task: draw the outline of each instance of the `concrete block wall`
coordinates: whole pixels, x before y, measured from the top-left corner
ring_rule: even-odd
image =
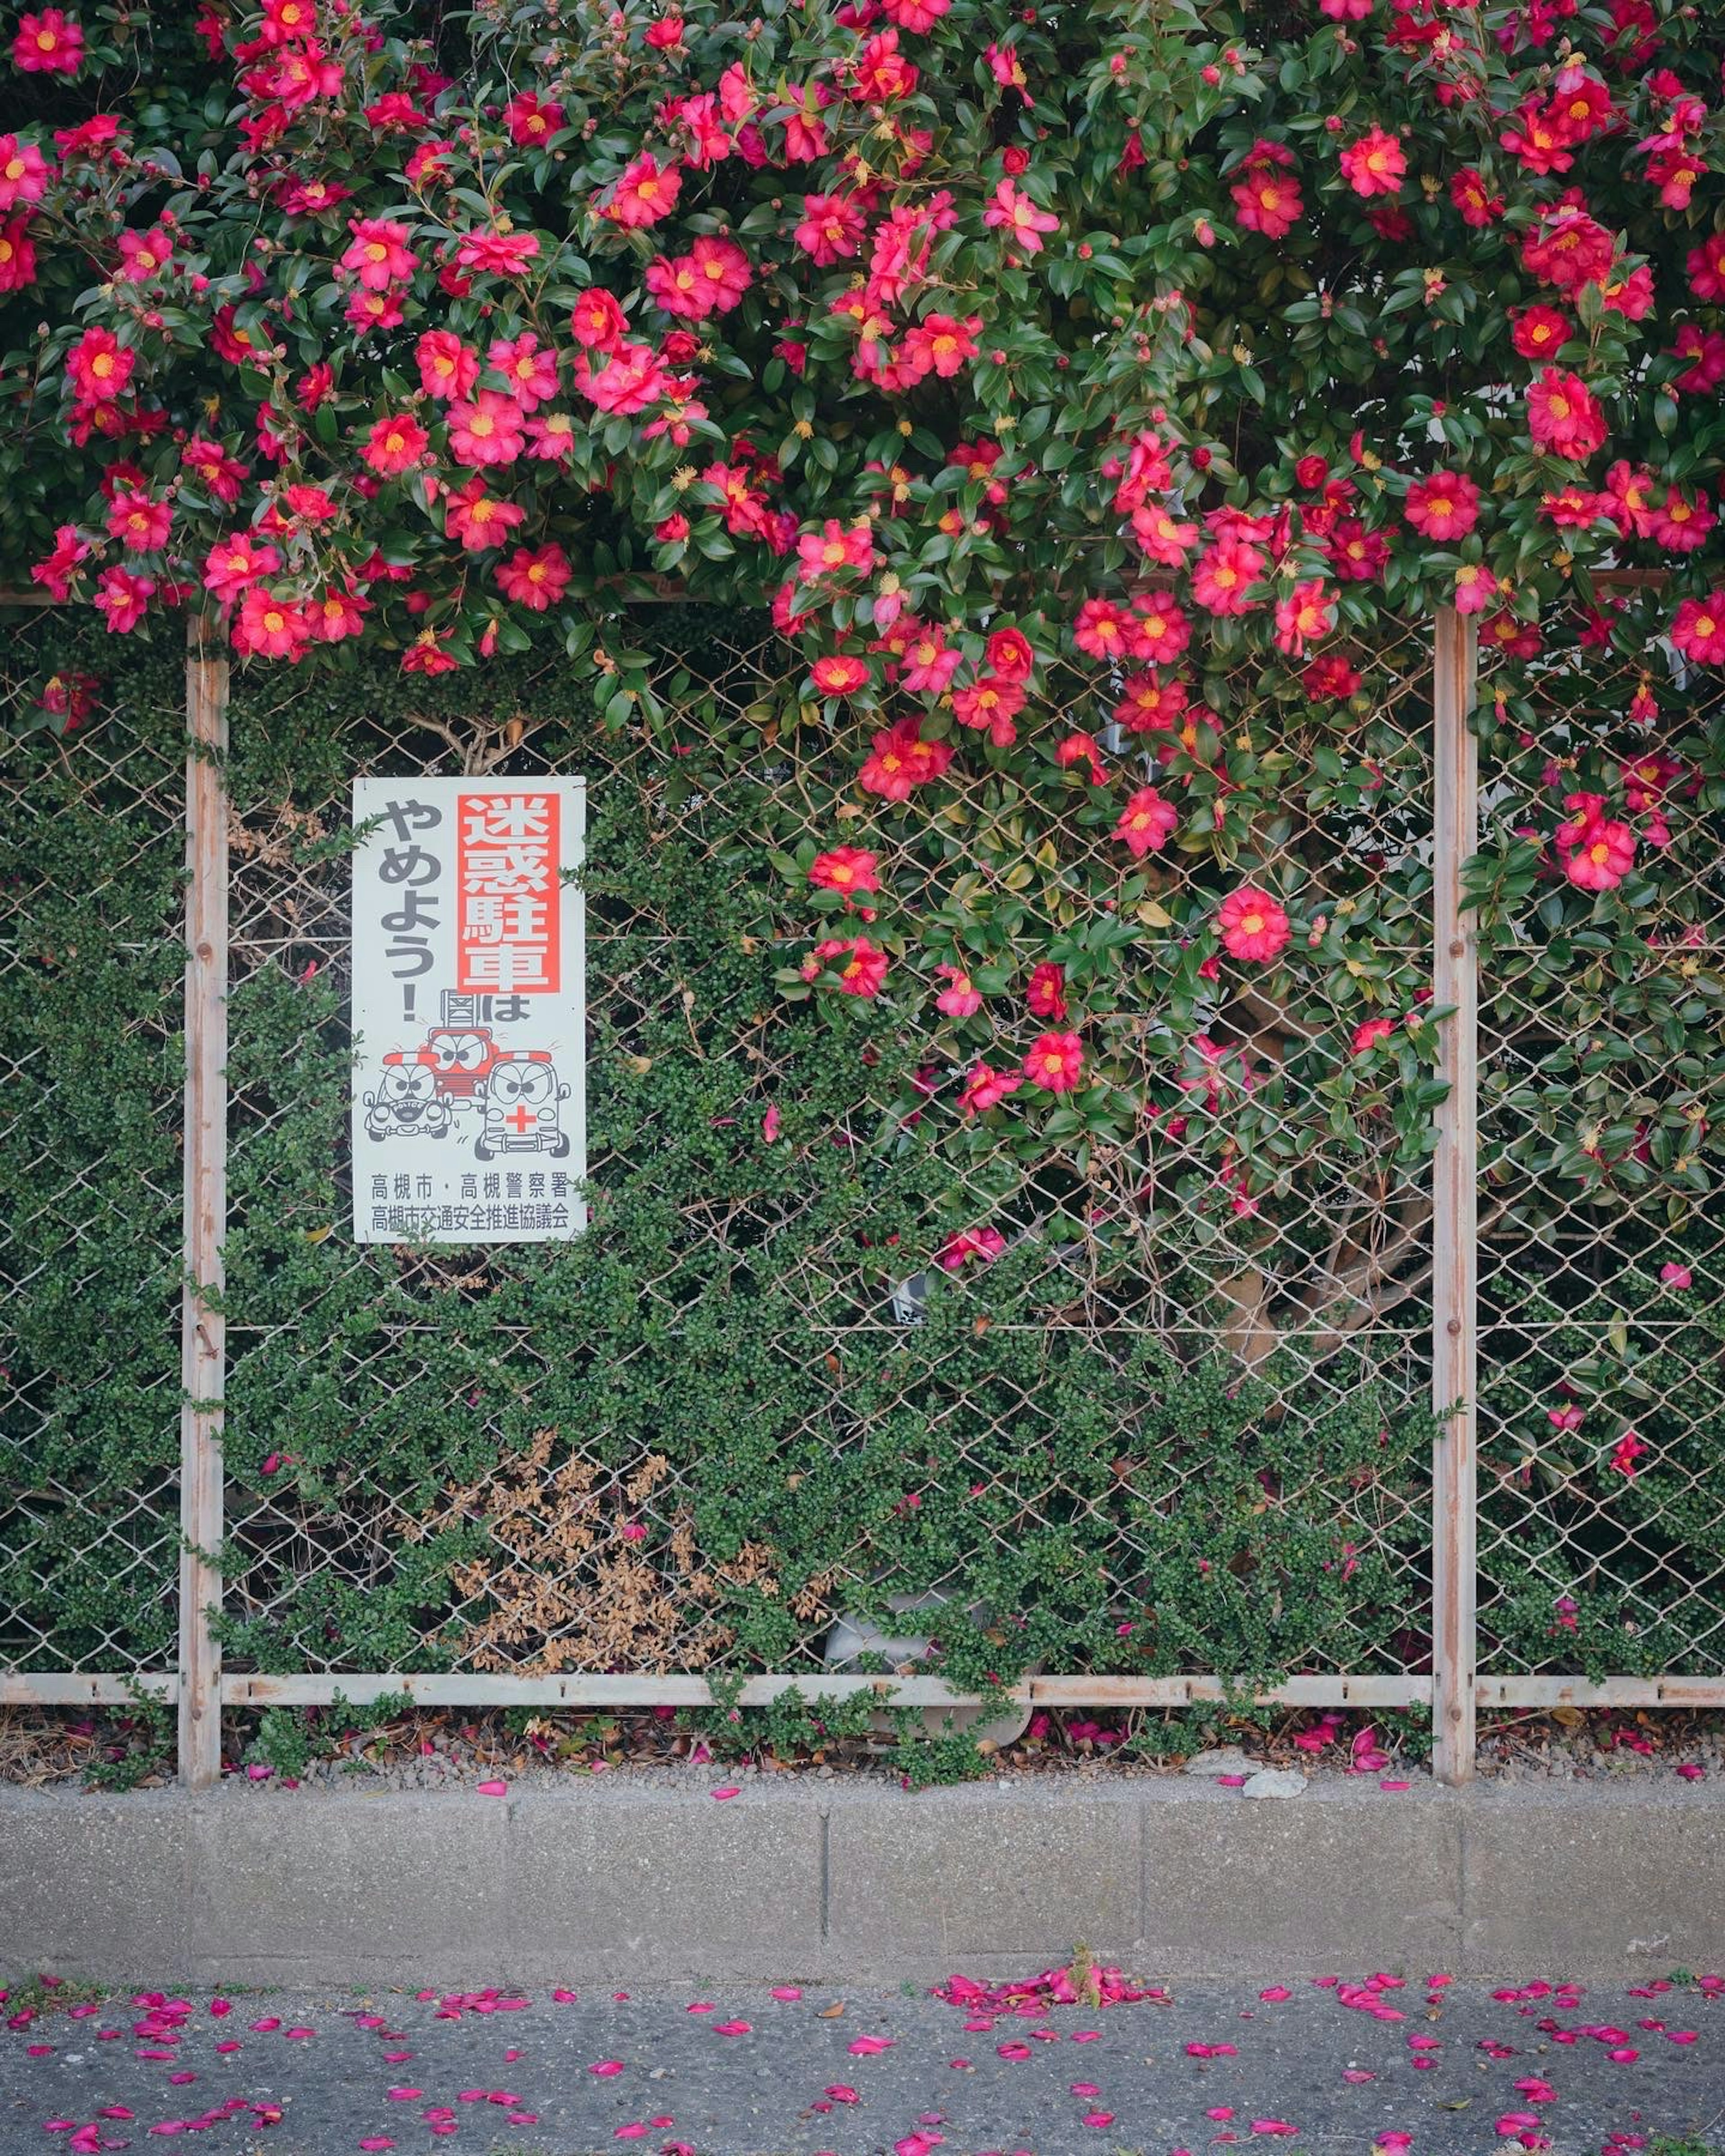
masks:
[[[0,1792],[0,1976],[27,1970],[185,1984],[677,1982],[692,1979],[925,1981],[952,1971],[1024,1974],[1066,1957],[1076,1941],[1151,1977],[1343,1974],[1385,1968],[1467,1975],[1605,1977],[1725,1966],[1725,1804],[1710,1787],[1416,1789],[1403,1794],[1321,1782],[1292,1801],[1245,1803],[1235,1793],[1178,1780],[1015,1781],[911,1794],[883,1782],[753,1781],[732,1802],[617,1778],[603,1784],[511,1794],[320,1792],[226,1787],[202,1797]]]

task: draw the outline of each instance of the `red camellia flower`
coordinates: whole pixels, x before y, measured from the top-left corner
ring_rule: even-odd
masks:
[[[616,182],[608,201],[599,205],[601,214],[627,228],[642,228],[660,221],[675,207],[680,188],[680,173],[675,163],[663,167],[653,155],[644,152],[630,163]]]
[[[953,694],[953,713],[963,725],[987,732],[991,741],[1000,746],[1009,746],[1017,738],[1014,719],[1024,701],[1024,690],[1018,684],[995,675],[983,675],[978,680]]]
[[[1546,305],[1532,305],[1515,313],[1511,341],[1518,354],[1532,360],[1552,358],[1574,333],[1574,324],[1563,311]]]
[[[855,654],[832,654],[816,658],[810,670],[811,678],[817,690],[824,696],[846,697],[854,696],[869,685],[872,678],[867,662]]]
[[[25,290],[36,280],[37,260],[33,243],[28,234],[27,218],[22,216],[0,223],[0,293]]]
[[[1527,392],[1528,426],[1535,444],[1558,456],[1584,461],[1603,445],[1606,438],[1605,419],[1594,398],[1579,377],[1547,367]]]
[[[608,292],[597,287],[584,294],[572,311],[571,326],[576,339],[585,347],[607,352],[614,350],[627,331],[627,319],[615,298]]]
[[[1451,176],[1449,190],[1451,202],[1460,213],[1465,223],[1474,229],[1484,229],[1503,215],[1507,205],[1503,196],[1492,197],[1479,170],[1470,166]]]
[[[1321,581],[1296,582],[1290,596],[1276,603],[1275,644],[1279,650],[1295,657],[1302,655],[1307,641],[1326,636],[1334,626],[1333,601]]]
[[[915,788],[938,778],[950,764],[953,752],[949,742],[922,740],[918,719],[913,716],[873,736],[871,751],[858,777],[862,788],[890,801],[906,802]]]
[[[830,967],[838,973],[839,993],[868,999],[879,994],[886,981],[889,963],[888,953],[864,937],[852,939],[827,939],[817,943],[802,970],[805,979],[813,979],[823,968]]]
[[[78,73],[83,59],[84,35],[79,22],[57,8],[47,8],[37,13],[27,13],[20,16],[13,48],[13,64],[22,73],[49,72],[72,77]]]
[[[845,896],[848,906],[855,894],[872,894],[880,891],[876,855],[867,850],[841,845],[818,855],[808,870],[809,881],[816,887],[833,890]]]
[[[1177,659],[1186,650],[1191,638],[1191,621],[1170,593],[1153,590],[1134,600],[1130,641],[1132,658],[1163,665]]]
[[[1426,537],[1442,542],[1464,536],[1476,526],[1480,490],[1471,480],[1461,474],[1440,473],[1424,481],[1416,481],[1409,487],[1404,508],[1408,522]]]
[[[401,664],[403,671],[429,676],[438,675],[454,670],[459,662],[444,647],[436,630],[427,629],[421,632],[403,654]]]
[[[1032,1014],[1059,1021],[1065,1017],[1068,1007],[1065,989],[1065,965],[1057,962],[1044,961],[1034,967],[1026,990],[1026,1006]]]
[[[425,429],[408,413],[382,417],[372,424],[359,454],[372,470],[385,476],[398,476],[416,465],[428,447],[429,437]]]
[[[1075,1090],[1081,1080],[1084,1059],[1082,1044],[1076,1033],[1046,1033],[1035,1042],[1024,1061],[1023,1075],[1028,1082],[1046,1091],[1058,1095]]]
[[[1725,232],[1717,232],[1708,236],[1686,256],[1686,268],[1691,287],[1697,299],[1712,304],[1725,300]]]
[[[504,107],[503,118],[512,141],[519,147],[538,146],[566,126],[565,108],[555,101],[543,99],[532,91],[523,91],[511,98]]]
[[[986,663],[993,672],[1008,680],[1022,683],[1029,680],[1036,663],[1036,654],[1026,637],[1015,628],[1004,628],[991,634],[985,647]]]
[[[545,612],[562,599],[572,574],[572,566],[561,547],[549,542],[536,549],[521,548],[495,568],[496,581],[508,598],[536,612]]]
[[[1142,858],[1147,852],[1161,850],[1178,823],[1178,812],[1162,798],[1154,788],[1147,785],[1136,790],[1128,799],[1115,827],[1115,833],[1136,858]]]
[[[1276,957],[1290,942],[1291,932],[1287,914],[1277,901],[1257,886],[1245,884],[1226,896],[1217,915],[1224,946],[1232,957],[1255,963],[1266,963]]]

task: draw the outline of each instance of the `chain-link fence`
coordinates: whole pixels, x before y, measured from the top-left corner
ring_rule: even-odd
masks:
[[[1717,1188],[1718,1134],[1725,1126],[1725,1023],[1720,844],[1725,708],[1717,682],[1686,672],[1658,633],[1670,604],[1630,586],[1543,634],[1507,623],[1483,674],[1481,1010],[1481,1668],[1491,1673],[1725,1674],[1725,1217]]]
[[[686,653],[660,665],[663,732],[599,732],[587,696],[547,692],[477,720],[454,693],[382,721],[320,696],[234,707],[227,1647],[230,1667],[603,1673],[842,1669],[868,1639],[928,1640],[916,1659],[967,1686],[1033,1668],[1116,1673],[1417,1671],[1429,1661],[1429,1457],[1421,1296],[1427,1227],[1421,1048],[1353,1048],[1369,1012],[1415,1018],[1430,965],[1421,803],[1430,790],[1419,639],[1379,657],[1333,779],[1282,818],[1271,844],[1319,936],[1344,932],[1383,1000],[1292,1010],[1182,965],[1180,920],[1224,893],[1209,855],[1137,865],[1089,763],[1050,768],[1040,793],[983,771],[932,819],[921,803],[858,808],[856,730],[807,725],[759,634],[673,622]],[[355,1248],[346,1237],[347,806],[352,776],[468,769],[587,773],[591,1232],[572,1246],[451,1254]],[[1209,711],[1139,732],[1125,681],[1108,757],[1154,773],[1204,756]],[[1081,1043],[1118,1096],[1050,1092],[1019,1075],[1046,1040]],[[817,860],[869,852],[852,910],[812,911]],[[1286,731],[1254,669],[1229,685],[1233,726]],[[858,933],[887,968],[879,996],[850,994]],[[1095,686],[1073,680],[1069,724],[1099,733]],[[1343,1096],[1334,1076],[1371,1059],[1381,1070]],[[1011,978],[1018,944],[1060,954]],[[936,945],[918,972],[903,924]]]
[[[179,1515],[179,1335],[182,1268],[179,1124],[185,712],[184,670],[172,656],[137,666],[123,707],[81,716],[90,684],[79,669],[53,674],[54,642],[34,624],[13,629],[4,787],[0,787],[0,1669],[167,1672],[175,1666]],[[64,735],[31,722],[44,693],[74,722]]]
[[[903,740],[809,701],[766,624],[664,606],[620,620],[598,665],[529,659],[444,680],[257,670],[235,680],[230,716],[223,1600],[213,1617],[228,1701],[349,1695],[408,1676],[440,1698],[697,1699],[789,1678],[813,1693],[888,1671],[1069,1701],[1172,1702],[1202,1690],[1417,1706],[1471,1672],[1434,1671],[1434,1458],[1468,1502],[1432,1408],[1432,1333],[1473,1315],[1433,1306],[1434,1193],[1447,1026],[1434,1006],[1434,694],[1430,624],[1386,624],[1327,672],[1244,650],[1176,693],[1153,668],[1057,673],[1034,715],[1040,758],[993,753],[988,714],[952,730],[958,755],[901,783]],[[1661,779],[1593,769],[1626,723],[1597,663],[1517,654],[1491,634],[1481,706],[1481,1696],[1528,1697],[1540,1676],[1716,1673],[1721,1434],[1707,1418],[1719,1307],[1704,1175],[1717,1014],[1705,939],[1719,817],[1704,745]],[[355,1245],[348,1233],[350,786],[357,775],[584,773],[588,778],[588,1231],[572,1243],[442,1250]],[[123,1507],[107,1476],[112,1417],[83,1378],[118,1336],[92,1270],[80,1393],[16,1427],[13,1519],[105,1583],[115,1617],[84,1630],[59,1613],[6,1640],[13,1669],[172,1667],[179,1063],[169,1029],[153,1039],[157,1100],[129,1065],[113,1127],[165,1148],[154,1182],[92,1122],[73,1153],[17,1105],[11,1160],[56,1159],[61,1187],[125,1192],[126,1248],[152,1255],[122,1317],[152,1344],[123,1358],[131,1422],[156,1447]],[[135,975],[101,1025],[175,1024],[178,716],[144,793],[132,706],[18,762],[16,875],[40,906],[57,814],[107,819],[103,844],[170,910],[149,932],[153,1022]],[[1560,873],[1553,824],[1620,821],[1629,789],[1656,895],[1635,911]],[[1639,1418],[1569,1458],[1568,1404],[1601,1415],[1604,1365]],[[149,1600],[79,1538],[74,1515],[157,1570]],[[54,1297],[75,1306],[84,1255],[74,1213],[50,1267]],[[62,1425],[90,1460],[95,1506],[55,1466]],[[612,694],[637,654],[650,663],[651,706]],[[1675,721],[1688,692],[1656,665],[1655,694]],[[1611,815],[1560,805],[1599,780]]]

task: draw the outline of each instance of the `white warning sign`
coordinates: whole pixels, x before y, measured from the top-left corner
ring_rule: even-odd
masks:
[[[352,857],[352,1019],[356,1050],[352,1108],[354,1232],[357,1241],[510,1242],[568,1238],[584,1226],[584,907],[567,875],[581,864],[584,825],[583,780],[364,779],[354,782],[353,816],[361,837]]]

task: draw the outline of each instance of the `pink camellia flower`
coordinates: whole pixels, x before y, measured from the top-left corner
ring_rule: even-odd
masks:
[[[1441,543],[1466,536],[1474,529],[1478,519],[1479,488],[1463,474],[1441,473],[1409,486],[1404,509],[1408,522],[1425,536]]]
[[[1464,563],[1455,571],[1453,603],[1458,613],[1472,614],[1482,612],[1494,602],[1499,590],[1498,582],[1494,574],[1481,563]]]
[[[1224,946],[1232,957],[1255,963],[1266,963],[1276,957],[1291,940],[1291,932],[1287,914],[1277,901],[1258,887],[1250,884],[1240,886],[1224,898],[1217,915]]]
[[[1059,218],[1038,208],[1029,198],[1015,188],[1010,178],[1001,178],[984,213],[983,222],[987,228],[1003,230],[1011,243],[1028,256],[1041,252],[1045,234],[1059,230]]]
[[[1611,1469],[1632,1481],[1636,1474],[1635,1462],[1651,1450],[1632,1429],[1625,1432],[1614,1449],[1609,1463]]]
[[[246,591],[231,633],[234,648],[244,653],[299,660],[311,639],[310,624],[298,604],[274,598],[265,588],[257,584]]]
[[[83,59],[84,34],[79,22],[58,8],[48,8],[39,13],[21,14],[13,48],[13,64],[23,73],[48,72],[72,76],[78,73]]]
[[[973,1115],[985,1113],[1019,1088],[1024,1081],[1020,1073],[993,1070],[986,1061],[980,1059],[969,1072],[959,1096],[958,1105],[962,1114]]]
[[[113,401],[121,396],[129,382],[136,362],[136,353],[121,346],[112,332],[99,326],[86,331],[68,353],[64,367],[77,397],[82,403],[93,404]]]
[[[448,416],[449,453],[456,462],[470,468],[512,463],[521,456],[524,439],[524,412],[514,398],[482,388],[472,399],[452,403]]]
[[[40,201],[46,192],[51,168],[41,149],[33,143],[20,142],[16,134],[0,134],[0,211],[8,211],[18,206],[27,207]]]
[[[958,968],[942,963],[936,968],[938,975],[948,983],[936,997],[936,1007],[948,1015],[963,1018],[973,1015],[982,1009],[983,998],[968,973]]]
[[[362,459],[372,470],[387,477],[398,476],[417,465],[429,444],[426,429],[410,414],[405,413],[382,417],[371,426],[360,452]]]
[[[1006,1250],[1005,1238],[999,1229],[988,1226],[957,1231],[947,1238],[941,1250],[938,1261],[942,1269],[953,1273],[959,1271],[970,1259],[976,1258],[985,1263],[991,1262]]]
[[[366,291],[381,292],[411,276],[419,259],[408,244],[409,228],[397,221],[382,218],[356,218],[348,220],[352,240],[340,259],[340,264]]]
[[[1302,656],[1307,643],[1328,634],[1334,626],[1333,599],[1320,580],[1296,582],[1291,596],[1277,603],[1276,612],[1276,648],[1290,656]]]
[[[1044,1034],[1033,1046],[1024,1063],[1023,1075],[1029,1083],[1055,1095],[1076,1090],[1082,1075],[1084,1056],[1081,1041],[1076,1034],[1067,1032]]]
[[[1685,657],[1698,664],[1725,665],[1725,588],[1712,591],[1705,599],[1686,599],[1679,604],[1669,631],[1672,644]]]
[[[1230,189],[1242,228],[1271,239],[1284,239],[1303,213],[1303,200],[1298,182],[1289,169],[1295,162],[1293,153],[1283,144],[1261,140],[1255,143]]]
[[[1659,1277],[1662,1285],[1676,1291],[1686,1291],[1692,1286],[1692,1274],[1690,1268],[1676,1261],[1669,1260],[1661,1265]]]
[[[1369,1053],[1389,1040],[1394,1031],[1394,1021],[1386,1018],[1378,1017],[1362,1022],[1353,1031],[1351,1040],[1352,1052],[1357,1055]]]
[[[1374,124],[1365,134],[1340,152],[1340,168],[1355,193],[1362,198],[1398,193],[1407,169],[1406,157],[1396,136]]]
[[[1134,857],[1141,859],[1148,852],[1160,850],[1178,825],[1178,812],[1161,797],[1154,787],[1147,785],[1134,791],[1122,808],[1113,834],[1123,842]]]
[[[1582,889],[1597,892],[1616,888],[1634,865],[1635,835],[1627,824],[1605,817],[1603,796],[1579,792],[1565,798],[1564,807],[1573,812],[1570,819],[1558,827],[1553,839],[1568,880]]]
[[[554,542],[548,542],[534,551],[522,547],[495,570],[496,580],[507,598],[536,612],[546,612],[561,600],[572,575],[572,566],[563,551]]]

